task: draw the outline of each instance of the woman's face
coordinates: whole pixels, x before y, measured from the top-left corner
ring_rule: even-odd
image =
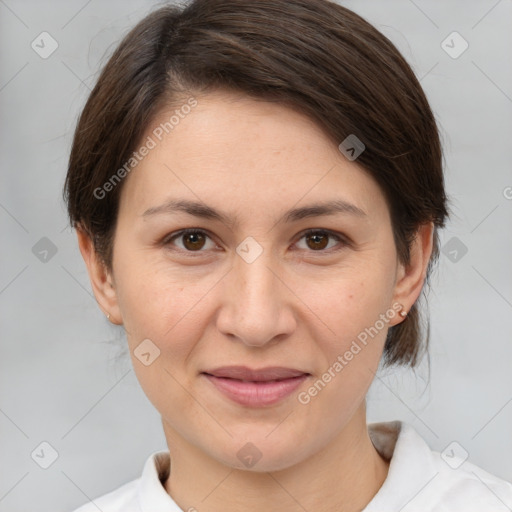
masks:
[[[398,263],[388,208],[383,194],[376,182],[353,161],[348,161],[311,119],[279,105],[219,92],[196,98],[198,103],[160,142],[152,131],[174,113],[164,111],[143,137],[151,136],[156,144],[126,178],[121,198],[113,251],[113,283],[116,297],[108,306],[113,318],[125,326],[134,368],[143,389],[161,415],[167,436],[178,438],[228,466],[244,468],[246,455],[262,458],[254,468],[263,471],[287,468],[326,447],[364,406],[364,399],[379,364],[388,327],[401,321],[398,302],[408,308],[401,285],[405,275]],[[232,395],[220,390],[226,379],[205,376],[216,368],[234,365],[258,369],[277,366],[292,369],[307,376],[279,384],[233,382]],[[338,210],[323,214],[316,208],[337,201]],[[173,209],[175,202],[187,202],[188,208]],[[178,234],[183,229],[194,230],[188,234]]]

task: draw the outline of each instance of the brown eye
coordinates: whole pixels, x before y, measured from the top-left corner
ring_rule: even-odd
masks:
[[[205,238],[203,234],[199,232],[195,232],[193,233],[181,235],[184,242],[185,247],[190,250],[195,250],[200,249],[204,246]]]
[[[328,247],[330,239],[333,239],[337,241],[340,249],[344,247],[347,244],[343,238],[329,231],[323,230],[311,230],[303,234],[301,241],[303,238],[306,242],[306,250],[314,251],[319,252],[330,252],[329,250],[337,244],[332,245]],[[324,250],[327,248],[327,251]]]
[[[315,250],[320,250],[324,249],[328,244],[328,240],[329,236],[324,233],[314,233],[306,235],[306,240],[312,244],[308,246]]]
[[[207,244],[207,240],[211,239],[206,233],[200,230],[192,229],[184,230],[163,241],[164,245],[169,246],[175,245],[175,241],[180,241],[182,244],[176,244],[178,248],[188,252],[204,252],[204,248]],[[205,247],[207,249],[213,247]]]

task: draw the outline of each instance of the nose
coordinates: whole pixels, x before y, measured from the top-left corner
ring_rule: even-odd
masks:
[[[279,268],[264,251],[256,260],[249,263],[237,255],[232,268],[225,277],[223,281],[221,308],[217,317],[217,328],[225,335],[239,340],[248,346],[261,347],[274,341],[281,340],[292,333],[296,327],[296,320],[293,307],[294,295],[283,278],[279,274]]]

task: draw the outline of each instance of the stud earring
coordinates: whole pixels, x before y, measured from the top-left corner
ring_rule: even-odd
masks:
[[[107,320],[111,319],[110,318],[110,314],[105,315],[107,316]]]
[[[401,313],[399,313],[402,318],[406,318],[408,313],[406,312],[408,311],[403,310],[401,311],[399,312]]]

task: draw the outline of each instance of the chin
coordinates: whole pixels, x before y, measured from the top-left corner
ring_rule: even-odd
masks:
[[[267,437],[269,430],[259,435],[246,436],[239,438],[230,439],[229,446],[226,446],[224,452],[211,455],[225,465],[236,469],[254,472],[272,472],[284,470],[299,463],[306,457],[304,453],[297,450],[298,442],[288,435],[286,439],[277,435],[277,433],[269,434],[275,438],[271,440]]]

